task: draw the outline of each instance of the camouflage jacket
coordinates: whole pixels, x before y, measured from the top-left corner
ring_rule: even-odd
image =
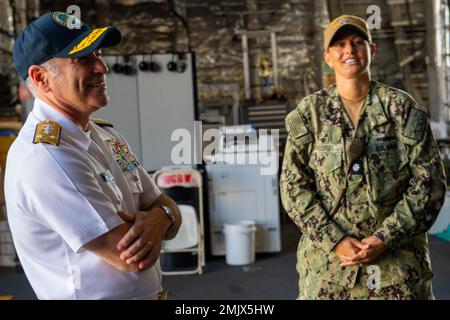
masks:
[[[303,234],[299,244],[297,269],[300,275],[300,298],[351,298],[351,293],[340,291],[334,288],[353,288],[357,284],[365,284],[370,275],[366,266],[339,267],[339,260],[332,250],[343,236],[347,235],[360,239],[373,235],[381,238],[390,249],[372,263],[380,268],[381,288],[399,284],[405,286],[416,279],[432,279],[426,232],[436,219],[445,198],[446,182],[444,170],[437,145],[430,128],[427,110],[420,106],[405,92],[372,81],[366,102],[355,130],[343,106],[335,85],[330,86],[303,99],[297,108],[286,117],[288,135],[280,181],[281,197],[284,208]],[[348,178],[345,171],[348,159],[345,146],[355,137],[364,139],[366,150],[351,168]],[[330,213],[347,177],[348,186],[339,209],[332,217]]]

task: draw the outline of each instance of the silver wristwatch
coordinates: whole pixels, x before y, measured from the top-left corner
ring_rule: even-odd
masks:
[[[169,228],[173,226],[172,225],[176,223],[176,218],[171,209],[167,206],[161,205],[160,207],[164,212],[166,216],[167,216],[171,223],[171,224]]]

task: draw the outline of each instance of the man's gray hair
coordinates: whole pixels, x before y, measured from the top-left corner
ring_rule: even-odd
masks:
[[[54,60],[51,59],[39,65],[39,66],[44,68],[45,69],[55,75],[59,75],[60,71],[59,67]],[[32,80],[29,76],[25,79],[25,83],[28,88],[33,96],[36,97],[36,89]]]

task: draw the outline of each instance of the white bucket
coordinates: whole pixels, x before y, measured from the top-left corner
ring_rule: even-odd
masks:
[[[224,222],[224,228],[226,259],[227,264],[232,265],[244,265],[253,263],[255,260],[255,235],[256,229],[255,222],[250,220],[245,220],[241,221]]]

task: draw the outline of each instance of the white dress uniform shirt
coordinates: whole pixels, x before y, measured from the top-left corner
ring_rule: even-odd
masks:
[[[90,121],[87,133],[60,112],[36,98],[34,107],[8,154],[5,181],[5,195],[9,222],[16,250],[26,275],[39,299],[156,299],[161,289],[161,272],[159,261],[152,267],[144,271],[136,273],[121,272],[91,252],[82,249],[83,245],[115,228],[125,222],[118,216],[117,211],[133,212],[150,206],[161,193],[144,168],[133,161],[134,156],[128,153],[127,141],[112,128],[102,128]],[[33,143],[37,124],[44,120],[53,120],[61,126],[59,146],[43,143]]]

